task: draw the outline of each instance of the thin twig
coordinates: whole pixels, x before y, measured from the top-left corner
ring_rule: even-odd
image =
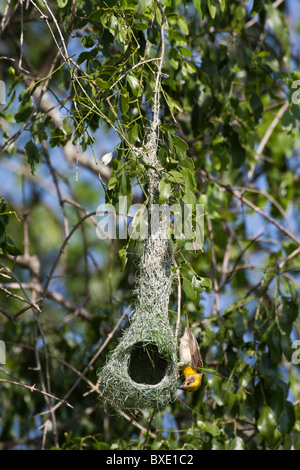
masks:
[[[209,237],[211,245],[212,260],[213,276],[213,280],[215,296],[215,300],[212,315],[221,313],[220,312],[220,288],[219,283],[217,277],[217,260],[215,248],[214,243],[213,230],[210,218],[208,216],[207,219],[207,225],[208,227]]]
[[[242,199],[246,191],[245,186],[248,186],[253,177],[258,161],[262,154],[272,134],[280,120],[283,115],[288,108],[289,104],[286,99],[281,105],[281,106],[275,117],[268,128],[261,141],[256,151],[255,157],[255,161],[250,168],[247,174],[244,186],[241,190],[240,196],[236,202],[235,213],[238,213],[239,210],[243,201]],[[229,260],[229,253],[233,239],[229,236],[226,249],[224,254],[222,266],[222,274],[221,278],[222,282],[222,285],[225,285],[226,281],[224,273],[226,272],[228,266]],[[275,205],[277,205],[277,209],[281,211],[278,206],[278,204],[267,192],[265,195]]]
[[[143,60],[139,62],[133,66],[128,70],[121,75],[109,88],[109,90],[112,90],[127,74],[131,72],[138,67],[153,61],[160,61],[163,59],[160,57],[158,58],[152,58],[145,60]]]
[[[143,448],[144,450],[147,443],[148,437],[150,433],[150,430],[151,426],[155,413],[155,409],[153,409],[150,419],[149,418],[147,429],[145,438],[143,444]]]
[[[287,110],[289,106],[289,102],[287,99],[282,105],[271,123],[263,137],[256,151],[255,158],[256,162],[252,165],[248,172],[246,181],[245,186],[247,186],[249,182],[252,178],[256,168],[257,162],[264,150],[264,149],[277,125],[284,114]]]
[[[243,269],[240,267],[238,267],[238,264],[240,260],[248,249],[252,246],[252,244],[256,242],[261,235],[260,233],[259,235],[258,235],[250,241],[250,242],[241,252],[235,261],[233,268],[231,270],[227,269],[226,270],[226,274],[230,274],[229,275],[226,279],[226,283],[228,283],[229,282],[232,275],[237,269]],[[220,283],[221,289],[223,286],[224,285]],[[230,235],[233,235],[233,231],[232,231]]]
[[[249,206],[255,212],[259,214],[267,220],[274,225],[283,233],[296,243],[298,245],[300,245],[300,242],[295,235],[284,227],[278,222],[273,218],[261,210],[261,209],[246,198],[238,191],[235,191],[231,185],[223,183],[214,177],[204,170],[202,170],[201,173],[206,179],[221,187],[225,190],[229,191],[238,199],[242,202]]]
[[[68,407],[73,408],[73,406],[65,400],[59,398],[52,394],[48,394],[50,393],[37,389],[34,384],[32,386],[18,382],[0,378],[0,382],[18,386],[25,388],[31,391],[31,392],[35,391],[54,399],[55,400],[59,402],[61,404],[66,404]]]
[[[249,29],[251,27],[259,21],[259,15],[256,15],[255,17],[248,21],[245,25],[245,29]],[[272,5],[272,6],[274,9],[278,7],[285,0],[276,0]]]
[[[177,340],[181,318],[181,294],[182,296],[181,287],[181,283],[180,270],[176,261],[174,257],[173,258],[173,263],[176,269],[177,281],[177,316],[175,328],[175,341]]]
[[[103,350],[111,340],[113,337],[115,333],[123,321],[128,312],[131,308],[130,304],[125,311],[123,313],[111,332],[108,334],[106,339],[101,345],[98,350],[94,355],[87,365],[86,365],[81,374],[82,374],[83,377],[85,374],[90,368],[102,352]],[[64,398],[67,399],[76,387],[81,380],[81,377],[79,377],[70,389],[69,389]],[[60,404],[56,404],[53,408],[53,411],[56,411],[57,408],[59,408]],[[92,391],[98,391],[97,386],[98,385],[96,385],[92,387]],[[49,410],[45,411],[47,412],[42,412],[41,415],[49,412]],[[87,392],[85,395],[88,394]]]
[[[66,237],[69,231],[69,225],[67,217],[65,211],[64,207],[63,200],[59,186],[58,180],[57,173],[53,167],[48,151],[48,149],[44,141],[42,143],[42,149],[46,162],[51,174],[57,193],[57,194],[62,211],[63,215],[64,223],[64,236]]]
[[[58,254],[53,264],[44,287],[43,297],[46,297],[49,286],[50,283],[53,277],[55,270],[60,259],[60,258],[64,252],[64,250],[70,239],[75,232],[84,221],[88,218],[97,214],[96,213],[95,211],[88,214],[86,214],[77,222],[64,240],[61,246]]]
[[[134,426],[141,430],[143,433],[147,433],[147,429],[135,420],[129,416],[129,415],[122,411],[119,411],[120,414],[128,421]],[[149,430],[149,432],[148,434],[154,439],[157,437],[155,433],[154,433]]]
[[[279,269],[282,270],[287,263],[296,256],[300,253],[300,244],[297,249],[296,249],[291,253],[283,260],[281,261],[279,265]]]
[[[229,263],[230,257],[230,252],[234,238],[234,234],[233,231],[230,231],[227,241],[224,253],[222,265],[221,270],[220,284],[220,288],[222,288],[225,284],[227,282],[226,277],[227,268]]]
[[[49,353],[48,352],[48,357],[56,361],[69,369],[73,372],[89,385],[94,391],[98,392],[98,390],[92,382],[84,375],[71,364],[67,362],[61,358],[53,354]],[[15,346],[18,348],[26,349],[31,351],[35,351],[35,347],[25,344],[17,343],[9,341],[5,341],[7,345]],[[40,350],[41,354],[44,354],[44,350]]]
[[[0,29],[0,36],[10,21],[17,9],[19,5],[18,1],[17,3],[16,3],[12,12],[10,16],[9,13],[9,9],[12,2],[12,0],[7,0],[6,3],[5,8],[1,22]]]
[[[6,293],[9,296],[26,303],[30,305],[30,307],[39,311],[40,311],[40,309],[38,305],[34,304],[29,300],[22,297],[16,294],[14,294],[5,288],[6,287],[1,286],[0,289]]]
[[[46,1],[47,0],[42,0],[42,1],[46,7],[51,16],[54,23],[56,27],[61,40],[62,45],[64,52],[64,54],[61,52],[63,58],[65,62],[67,62],[68,56],[67,48],[65,42],[63,35],[59,26],[56,18],[52,11],[48,5]],[[48,20],[48,19],[44,14],[44,18],[51,33],[53,37],[55,42],[56,42],[56,39]]]

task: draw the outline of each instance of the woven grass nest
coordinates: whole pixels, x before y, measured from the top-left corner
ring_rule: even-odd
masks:
[[[126,411],[138,409],[143,410],[151,409],[157,411],[163,410],[173,398],[176,389],[177,375],[177,348],[173,330],[169,322],[168,310],[169,298],[171,290],[171,269],[172,251],[169,237],[162,219],[157,228],[145,242],[136,291],[137,297],[133,319],[114,350],[108,355],[106,365],[98,371],[100,398],[106,407]]]

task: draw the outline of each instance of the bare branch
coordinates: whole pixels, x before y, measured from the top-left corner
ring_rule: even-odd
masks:
[[[0,378],[0,382],[18,386],[25,388],[33,392],[35,391],[53,399],[57,401],[61,404],[66,404],[68,407],[73,408],[73,407],[71,404],[64,400],[59,398],[54,395],[38,389],[33,384],[32,386],[18,382]]]
[[[215,295],[215,299],[214,306],[212,311],[212,315],[219,314],[220,312],[220,290],[219,283],[217,277],[217,260],[215,248],[214,243],[213,230],[211,222],[209,217],[207,217],[207,223],[211,248],[212,257],[213,279],[214,289]]]
[[[180,270],[176,261],[174,257],[173,258],[173,263],[176,269],[177,281],[177,316],[175,328],[175,340],[177,340],[178,336],[179,329],[181,318],[181,294],[182,296],[181,287],[181,283]]]
[[[240,191],[234,190],[232,186],[228,184],[223,183],[218,180],[204,170],[202,170],[201,173],[206,179],[221,187],[225,190],[229,191],[238,199],[242,202],[249,206],[253,211],[259,214],[275,226],[283,233],[292,240],[298,245],[300,245],[300,242],[294,234],[283,226],[273,218],[264,212],[257,206],[250,201],[242,195]]]

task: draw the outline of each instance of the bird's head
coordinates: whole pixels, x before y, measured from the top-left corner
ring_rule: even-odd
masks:
[[[201,384],[202,374],[194,373],[196,374],[188,375],[183,383],[179,388],[179,389],[184,390],[191,392],[195,391],[199,388]]]

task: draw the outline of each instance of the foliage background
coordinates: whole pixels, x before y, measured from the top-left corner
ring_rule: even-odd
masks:
[[[299,94],[293,84],[300,79],[299,16],[296,1],[254,2],[215,0],[161,1],[167,20],[163,39],[161,35],[161,11],[156,0],[96,0],[16,1],[0,2],[1,35],[0,78],[6,85],[6,103],[0,107],[1,146],[0,179],[0,337],[6,344],[6,364],[1,366],[0,441],[1,449],[78,448],[120,449],[300,449],[299,366],[292,363],[292,341],[299,339],[299,217]],[[151,119],[155,78],[163,40],[165,45],[161,97],[159,159],[166,172],[160,187],[160,202],[201,203],[205,205],[205,242],[202,251],[185,251],[183,241],[173,240],[174,260],[174,287],[170,303],[170,318],[175,327],[177,312],[187,310],[207,367],[214,369],[246,388],[251,395],[224,379],[207,373],[199,392],[179,395],[162,414],[138,413],[134,416],[107,414],[95,394],[96,372],[121,335],[134,304],[133,292],[141,245],[131,240],[102,241],[96,237],[97,206],[105,201],[116,204],[120,195],[127,195],[129,204],[144,202],[145,162],[133,150],[141,146]],[[100,160],[103,155],[111,162],[106,165]]]

